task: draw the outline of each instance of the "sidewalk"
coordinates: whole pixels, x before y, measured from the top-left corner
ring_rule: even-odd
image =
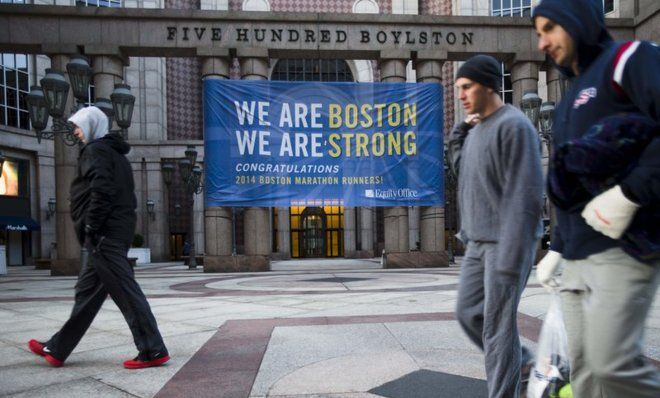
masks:
[[[7,276],[0,277],[0,396],[23,397],[332,397],[453,398],[486,396],[482,354],[465,338],[453,316],[459,268],[384,270],[373,260],[360,269],[328,269],[311,262],[297,269],[283,262],[272,267],[280,271],[254,274],[206,274],[175,263],[142,265],[135,269],[137,277],[152,307],[173,359],[164,367],[130,371],[122,368],[121,362],[137,354],[128,328],[116,306],[108,299],[86,336],[62,368],[52,368],[26,349],[29,338],[47,339],[68,316],[72,305],[75,277],[51,277],[48,272],[25,267],[11,267]],[[532,276],[520,305],[519,322],[524,344],[534,348],[549,297]],[[660,361],[660,304],[657,299],[647,327],[646,355]]]

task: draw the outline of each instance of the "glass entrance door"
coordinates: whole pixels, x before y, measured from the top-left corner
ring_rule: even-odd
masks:
[[[325,257],[325,231],[324,214],[319,214],[315,212],[310,214],[303,214],[302,222],[303,242],[302,240],[303,257]],[[322,209],[315,209],[320,211],[322,213]]]

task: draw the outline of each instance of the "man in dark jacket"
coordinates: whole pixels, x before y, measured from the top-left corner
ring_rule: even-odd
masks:
[[[631,224],[636,228],[646,222],[652,228],[658,228],[660,220],[651,223],[638,217],[640,208],[657,207],[660,200],[660,138],[655,137],[644,149],[629,173],[615,184],[577,209],[563,210],[557,207],[557,223],[554,230],[551,250],[538,265],[537,275],[540,282],[550,287],[558,285],[553,277],[561,261],[564,267],[560,289],[568,338],[571,370],[571,386],[576,397],[657,397],[660,390],[660,374],[654,365],[645,360],[641,352],[644,324],[658,286],[660,263],[657,254],[649,253],[649,261],[643,262],[623,251],[621,238]],[[602,118],[621,113],[642,113],[657,123],[660,116],[660,77],[656,68],[660,63],[660,48],[648,42],[614,42],[605,26],[601,0],[568,1],[562,0],[544,0],[534,9],[533,20],[539,40],[538,49],[549,55],[561,72],[574,80],[555,112],[553,128],[555,151],[567,142],[582,137]],[[579,187],[561,186],[561,191],[568,192]],[[551,198],[561,192],[550,192]],[[659,242],[649,242],[656,247]]]
[[[74,126],[74,134],[85,144],[80,151],[77,178],[73,181],[71,189],[71,211],[79,242],[89,251],[89,260],[83,262],[75,289],[75,303],[70,317],[61,329],[46,342],[30,340],[28,346],[36,354],[42,356],[54,367],[61,366],[81,339],[109,294],[124,316],[131,330],[138,353],[137,357],[124,362],[124,368],[135,369],[160,365],[168,361],[169,356],[146,298],[134,278],[134,273],[127,259],[127,253],[134,234],[136,224],[134,184],[131,166],[125,156],[131,148],[118,134],[108,133],[108,117],[97,107],[87,107],[76,112],[69,120]]]

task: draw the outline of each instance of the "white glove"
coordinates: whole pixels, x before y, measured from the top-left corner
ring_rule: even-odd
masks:
[[[557,271],[561,262],[562,257],[560,253],[550,250],[539,262],[537,265],[536,276],[541,285],[549,292],[553,292],[560,285],[556,277]]]
[[[630,224],[637,210],[640,206],[625,197],[619,185],[617,185],[593,198],[586,206],[582,212],[581,215],[590,226],[595,230],[613,239],[619,239]]]

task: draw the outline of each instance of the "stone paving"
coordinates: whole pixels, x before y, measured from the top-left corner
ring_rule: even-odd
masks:
[[[108,299],[85,337],[63,367],[55,369],[29,351],[26,344],[30,338],[45,340],[67,319],[73,302],[74,277],[55,277],[31,267],[10,267],[8,275],[0,277],[0,396],[21,397],[333,397],[452,398],[485,396],[483,356],[462,333],[453,315],[459,267],[428,269],[382,270],[378,259],[365,260],[274,262],[270,273],[204,274],[200,269],[191,271],[179,263],[139,265],[135,274],[150,302],[173,360],[163,367],[140,370],[123,370],[121,362],[136,355],[131,335],[118,308]],[[519,308],[519,322],[523,343],[534,349],[549,297],[532,276]],[[656,299],[647,327],[645,353],[658,364],[660,359],[660,305]]]

